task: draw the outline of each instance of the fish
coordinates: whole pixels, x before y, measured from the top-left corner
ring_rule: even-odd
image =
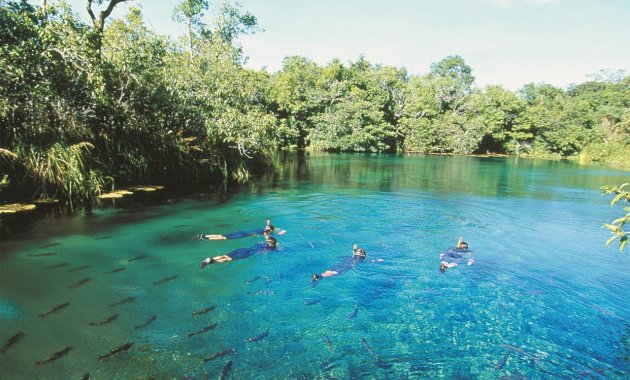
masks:
[[[528,353],[522,349],[518,347],[508,344],[502,344],[501,346],[506,349],[509,350],[516,352],[526,357],[535,361],[535,362],[539,362],[540,360],[539,358]]]
[[[82,380],[89,380],[90,378],[90,373],[85,373],[82,378]]]
[[[346,319],[351,319],[355,318],[358,314],[359,309],[358,304],[354,304],[354,310],[346,316],[348,318]]]
[[[109,307],[114,307],[127,303],[134,301],[137,298],[133,296],[131,296],[126,298],[125,298],[115,303],[109,305]]]
[[[128,259],[128,262],[131,262],[143,259],[147,257],[147,256],[148,255],[144,254],[142,255],[141,255]]]
[[[309,241],[308,243],[310,247],[314,249],[315,247],[313,243]]]
[[[81,266],[68,270],[69,273],[77,272],[78,271],[89,268],[92,266],[90,265],[84,265],[82,266]]]
[[[322,301],[322,299],[310,299],[312,300],[308,300],[303,303],[305,305],[313,305],[318,303]]]
[[[246,281],[246,284],[250,284],[255,282],[260,279],[265,279],[267,284],[268,283],[272,281],[272,279],[270,277],[262,275],[258,275],[260,276],[255,276],[252,280]]]
[[[62,243],[56,242],[58,243],[52,243],[38,247],[41,248],[48,248],[60,245]]]
[[[66,302],[67,303],[60,304],[56,306],[44,313],[38,314],[39,317],[43,317],[42,318],[55,313],[70,305],[70,303]]]
[[[124,270],[126,269],[124,268],[116,268],[112,270],[107,272],[102,272],[105,274],[111,274],[123,271]]]
[[[222,357],[229,354],[236,352],[235,348],[231,348],[218,352],[207,358],[203,359],[203,362],[206,363],[217,358]]]
[[[325,335],[323,336],[323,340],[331,351],[332,352],[334,353],[335,352],[331,342],[329,338]]]
[[[118,319],[119,315],[120,314],[114,314],[98,322],[91,322],[90,325],[95,326],[101,326],[110,323],[115,320]]]
[[[156,281],[155,280],[154,285],[160,285],[172,280],[176,279],[178,277],[177,275],[173,275],[173,276],[166,277],[158,281]]]
[[[231,371],[232,365],[232,361],[228,361],[224,366],[221,373],[220,380],[225,380]]]
[[[129,350],[133,345],[134,343],[130,342],[114,348],[107,353],[107,354],[99,356],[98,359],[100,361],[108,358],[112,356],[121,352]]]
[[[245,338],[245,341],[250,342],[254,342],[262,340],[267,337],[268,337],[268,333],[270,329],[269,327],[266,331],[258,335],[253,337]]]
[[[1,354],[7,351],[14,345],[24,338],[25,334],[25,333],[21,332],[21,331],[16,334],[7,340],[4,345],[0,348],[0,354]]]
[[[67,287],[73,289],[81,286],[90,281],[91,281],[91,277],[86,277]]]
[[[261,295],[268,295],[270,296],[275,295],[275,292],[271,290],[266,289],[262,289],[262,290],[255,291],[251,291],[247,292],[248,294]]]
[[[67,263],[62,263],[54,265],[44,267],[47,269],[54,269],[67,266],[70,264],[66,262]]]
[[[496,363],[494,368],[498,370],[501,370],[504,366],[508,359],[511,354],[511,351],[509,351]]]
[[[112,238],[112,236],[111,235],[107,235],[109,236],[95,237],[94,240],[103,240]]]
[[[214,329],[217,325],[216,323],[210,323],[210,324],[195,332],[190,333],[189,332],[188,337],[191,337],[197,335],[202,334],[210,330]]]
[[[360,340],[362,344],[366,349],[369,353],[377,359],[379,359],[378,355],[375,354],[372,350],[368,343],[364,338],[360,338]]]
[[[193,316],[204,314],[213,311],[216,307],[217,306],[209,306],[197,311],[192,312],[192,316]]]
[[[189,224],[182,224],[174,226],[174,228],[180,228],[192,226]]]
[[[35,362],[35,365],[40,365],[52,362],[65,356],[73,349],[70,347],[66,347],[66,348],[60,351],[56,352],[49,357],[43,360],[39,360]]]
[[[51,252],[47,252],[45,253],[33,254],[29,254],[26,256],[33,257],[38,257],[53,256],[57,254]]]
[[[154,321],[156,320],[157,316],[155,315],[151,316],[151,317],[141,324],[136,326],[134,326],[134,329],[138,330],[148,325]]]

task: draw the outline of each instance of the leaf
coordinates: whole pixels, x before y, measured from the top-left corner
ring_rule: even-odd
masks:
[[[606,241],[606,242],[605,246],[607,247],[616,239],[620,237],[618,236],[614,236],[610,238]]]

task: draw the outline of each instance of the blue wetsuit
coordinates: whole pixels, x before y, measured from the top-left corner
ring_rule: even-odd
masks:
[[[471,251],[467,249],[463,248],[459,248],[451,247],[446,251],[444,256],[441,259],[442,262],[461,264],[465,260],[471,257]]]
[[[276,247],[271,247],[264,243],[259,243],[254,246],[246,248],[240,248],[230,252],[225,255],[228,256],[233,260],[237,260],[247,258],[255,254],[260,253],[272,251]]]
[[[249,231],[240,231],[229,233],[222,235],[227,239],[235,239],[259,235],[263,233],[264,229],[261,228]]]

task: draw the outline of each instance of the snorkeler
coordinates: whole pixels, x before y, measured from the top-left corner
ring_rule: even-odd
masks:
[[[456,248],[450,248],[444,253],[440,253],[440,263],[439,268],[440,272],[444,273],[447,269],[458,266],[464,262],[470,267],[474,262],[474,257],[472,251],[468,251],[468,244],[460,237]]]
[[[463,237],[459,237],[457,245],[457,249],[468,249],[468,243],[464,241],[463,242]]]
[[[364,258],[367,256],[366,253],[365,249],[361,248],[358,247],[357,244],[354,244],[353,249],[353,256]]]
[[[235,239],[247,237],[256,236],[265,233],[272,233],[277,229],[271,223],[270,219],[267,219],[265,227],[261,229],[257,229],[249,231],[240,231],[231,233],[223,234],[203,234],[197,235],[197,240],[220,240]],[[281,230],[276,233],[280,235],[284,234],[287,230]]]
[[[325,271],[320,274],[312,274],[311,277],[312,283],[316,283],[319,279],[335,276],[343,273],[355,267],[359,263],[367,257],[365,249],[359,247],[355,244],[353,247],[353,253],[352,257],[344,257],[343,260],[336,264],[331,268]]]
[[[265,238],[265,243],[257,243],[255,246],[247,248],[240,248],[233,251],[227,254],[223,255],[216,256],[211,258],[207,258],[200,263],[200,268],[204,268],[206,266],[210,264],[217,263],[222,263],[246,258],[258,253],[268,252],[275,249],[278,244],[276,239],[265,232],[263,234]]]

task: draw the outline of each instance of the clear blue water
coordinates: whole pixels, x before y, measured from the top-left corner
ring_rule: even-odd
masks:
[[[70,379],[90,374],[92,379],[171,378],[218,378],[228,360],[233,362],[228,376],[235,379],[388,378],[520,378],[537,379],[572,378],[627,379],[630,368],[630,252],[603,247],[609,233],[600,226],[622,215],[621,208],[610,208],[608,198],[599,196],[599,185],[629,182],[629,173],[562,162],[498,158],[337,155],[310,155],[303,159],[289,155],[274,173],[225,194],[172,199],[156,205],[129,203],[66,216],[53,213],[35,220],[3,220],[5,234],[0,243],[0,346],[21,330],[25,337],[0,355],[0,379]],[[286,229],[278,250],[200,269],[200,260],[261,242],[261,237],[222,241],[198,241],[192,238],[199,233],[224,233],[261,227],[268,216],[277,227]],[[455,243],[463,235],[475,255],[475,264],[438,272],[439,254]],[[350,257],[354,242],[367,249],[368,258],[350,270],[311,287],[310,274],[321,272]],[[99,362],[98,357],[129,341],[135,344],[129,349]],[[33,364],[71,346],[67,355],[47,364]],[[235,352],[203,363],[203,359],[231,347]],[[66,302],[70,305],[44,318],[37,315]],[[218,324],[214,329],[188,337],[210,323]],[[268,336],[258,342],[245,341],[268,330]],[[193,316],[193,312],[216,305],[213,311]],[[109,323],[93,326],[115,314],[120,316]],[[155,314],[155,321],[141,328],[134,329]],[[129,297],[136,299],[117,306],[108,306]],[[69,287],[88,276],[91,280],[74,288]],[[157,286],[154,282],[178,276]],[[356,317],[348,318],[357,305]]]

